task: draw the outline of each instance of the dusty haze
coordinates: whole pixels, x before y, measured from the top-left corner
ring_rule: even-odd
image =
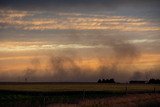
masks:
[[[0,3],[0,81],[26,81],[41,81],[64,82],[91,82],[96,81],[100,78],[113,78],[118,82],[125,82],[129,80],[147,80],[151,78],[160,78],[160,22],[159,18],[160,8],[160,0],[143,0],[139,1],[123,0],[48,0],[23,0],[19,1],[9,0],[1,0]]]

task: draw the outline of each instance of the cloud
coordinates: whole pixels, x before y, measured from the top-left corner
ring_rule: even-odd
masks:
[[[26,11],[12,10],[8,9],[10,10],[6,9],[2,9],[1,11],[0,9],[0,13],[1,15],[0,16],[8,19],[17,18],[23,18],[29,16],[30,16],[34,15]]]
[[[91,17],[90,15],[84,14],[74,14],[57,14],[56,17],[42,18],[36,18],[37,13],[23,11],[11,10],[3,11],[1,10],[0,28],[3,29],[11,28],[13,29],[26,30],[30,31],[31,30],[36,31],[55,30],[100,30],[109,30],[128,31],[160,31],[160,27],[159,26],[155,26],[153,22],[148,21],[142,18],[131,17],[123,16],[115,16],[109,15],[111,16],[106,16],[100,17],[102,16],[96,16],[96,15]],[[42,12],[43,15],[47,14],[51,15],[51,13],[43,12],[45,13]],[[34,18],[33,16],[34,14]]]
[[[122,0],[57,0],[23,0],[19,1],[13,0],[1,0],[0,3],[0,53],[0,58],[1,70],[11,70],[10,75],[14,74],[19,66],[23,68],[23,73],[27,75],[34,75],[33,79],[37,73],[44,74],[43,81],[48,77],[52,81],[54,76],[47,72],[54,72],[54,68],[50,69],[50,70],[46,67],[42,70],[33,69],[32,67],[28,67],[25,71],[26,64],[33,56],[33,54],[38,57],[42,57],[43,61],[51,54],[58,55],[51,58],[52,62],[57,61],[61,63],[57,67],[67,63],[71,66],[69,69],[56,69],[61,72],[56,75],[61,76],[60,74],[64,74],[68,80],[72,77],[76,80],[77,75],[85,80],[94,80],[99,77],[96,75],[101,75],[118,78],[120,77],[126,80],[125,76],[129,77],[127,73],[131,73],[128,71],[122,70],[122,68],[132,68],[129,70],[146,68],[157,62],[160,44],[159,43],[160,24],[159,19],[159,0],[151,0],[153,1],[145,0],[138,1]],[[79,60],[69,57],[64,55],[72,55],[76,53],[78,58],[83,57],[83,60]],[[94,68],[95,74],[90,73],[90,69],[82,69],[83,67]],[[152,56],[142,57],[143,54],[155,54]],[[67,71],[77,71],[75,74]],[[138,58],[142,58],[140,62]],[[37,77],[41,80],[43,78]],[[78,60],[80,64],[77,64]],[[90,79],[86,79],[89,77],[90,75]]]
[[[77,43],[73,44],[69,43],[71,44],[58,44],[54,43],[54,44],[51,42],[43,41],[45,42],[29,42],[25,41],[27,42],[1,42],[0,45],[1,50],[0,51],[1,52],[14,51],[12,52],[19,51],[26,51],[41,50],[52,50],[67,49],[87,49],[102,48],[108,48],[108,46],[102,45],[90,45]]]

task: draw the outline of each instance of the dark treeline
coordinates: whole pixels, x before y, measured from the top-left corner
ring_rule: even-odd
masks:
[[[148,83],[151,84],[160,84],[160,79],[150,79]]]
[[[114,79],[100,79],[99,78],[98,83],[115,83]]]
[[[137,80],[132,80],[128,82],[131,84],[160,84],[160,79],[150,79],[149,81]],[[113,78],[111,79],[100,79],[96,82],[101,83],[116,83],[114,79]]]

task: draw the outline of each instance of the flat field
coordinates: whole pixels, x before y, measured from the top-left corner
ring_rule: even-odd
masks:
[[[31,92],[29,91],[36,92],[56,92],[73,91],[100,91],[117,92],[125,92],[123,91],[132,92],[145,92],[160,91],[160,85],[144,84],[115,84],[97,83],[1,83],[0,86],[0,92],[1,90],[12,91],[24,91]]]
[[[3,107],[8,107],[31,106],[43,106],[59,104],[68,104],[75,105],[76,103],[77,107],[81,102],[83,106],[85,100],[86,101],[93,102],[98,101],[102,102],[101,101],[100,99],[104,99],[108,98],[115,99],[124,98],[124,96],[131,95],[135,98],[134,95],[141,94],[141,95],[145,94],[149,94],[148,98],[153,100],[154,103],[154,97],[155,98],[152,94],[150,97],[150,93],[158,96],[159,99],[160,95],[160,85],[144,84],[116,84],[96,83],[0,83],[0,106]],[[140,98],[145,101],[143,97]],[[95,104],[91,102],[92,106]],[[138,102],[140,101],[136,100],[134,100]],[[95,102],[98,103],[99,105],[99,102]],[[159,101],[158,104],[160,103]]]

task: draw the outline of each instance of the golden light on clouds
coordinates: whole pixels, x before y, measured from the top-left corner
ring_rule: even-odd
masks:
[[[94,0],[91,2],[87,0],[83,1],[77,0],[70,0],[61,2],[53,0],[49,2],[45,1],[20,1],[13,1],[11,2],[6,0],[0,2],[0,80],[16,80],[17,77],[29,77],[33,80],[46,81],[63,81],[68,80],[72,81],[76,80],[83,81],[94,81],[102,77],[107,78],[109,77],[126,81],[125,78],[131,78],[133,73],[136,71],[146,74],[151,68],[156,75],[160,74],[158,66],[160,65],[160,35],[160,26],[158,1],[147,2],[144,0],[140,1],[133,1],[123,2],[103,0]],[[1,75],[6,75],[2,78]]]
[[[24,11],[8,10],[10,11],[5,10],[1,10],[0,12],[2,17],[0,20],[0,23],[2,23],[6,25],[6,26],[0,27],[5,28],[12,27],[17,29],[28,30],[41,30],[39,31],[48,30],[65,30],[69,29],[82,30],[111,30],[130,31],[160,31],[160,28],[157,26],[152,26],[152,22],[146,20],[142,18],[131,17],[121,16],[98,16],[88,17],[88,15],[86,14],[79,14],[78,17],[76,13],[69,14],[62,15],[64,14],[56,14],[61,18],[35,18],[33,17],[32,19],[26,20],[25,17],[33,16],[37,14],[39,14],[39,12],[28,12]]]

